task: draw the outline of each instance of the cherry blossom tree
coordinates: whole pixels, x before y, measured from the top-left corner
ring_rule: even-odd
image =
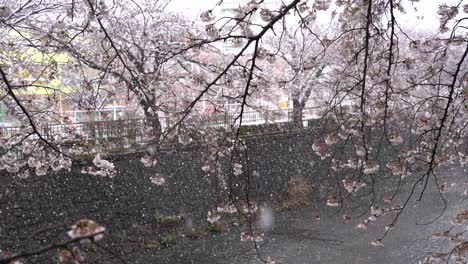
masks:
[[[206,28],[204,33],[187,30],[190,24],[178,17],[162,13],[165,2],[149,1],[138,4],[100,2],[88,0],[81,2],[72,1],[66,5],[68,12],[59,16],[55,25],[47,25],[47,20],[30,21],[28,17],[41,12],[58,15],[47,11],[63,6],[32,6],[27,0],[2,9],[3,28],[23,32],[19,25],[31,30],[32,38],[25,38],[31,45],[66,51],[82,64],[99,72],[99,77],[132,93],[142,107],[146,118],[153,120],[152,127],[157,136],[163,134],[162,139],[182,126],[185,120],[189,120],[202,102],[213,100],[214,94],[224,89],[241,104],[228,133],[209,139],[210,156],[203,170],[210,174],[220,172],[220,159],[229,156],[231,175],[246,177],[245,198],[237,206],[250,220],[249,229],[241,234],[241,239],[253,242],[258,253],[257,243],[265,237],[253,230],[251,222],[256,207],[250,191],[248,151],[240,135],[245,111],[254,100],[257,87],[280,82],[292,96],[295,124],[302,124],[302,111],[308,101],[315,101],[319,110],[325,134],[310,145],[318,157],[329,165],[330,175],[336,179],[336,192],[329,195],[326,204],[341,209],[348,199],[359,197],[368,203],[367,210],[356,215],[362,221],[357,227],[364,229],[385,214],[393,213],[393,219],[384,230],[382,236],[371,243],[375,246],[382,246],[385,237],[397,224],[399,218],[413,197],[422,200],[431,179],[435,180],[442,201],[446,186],[438,183],[437,167],[455,163],[466,165],[468,70],[467,64],[468,48],[467,21],[468,6],[459,1],[451,5],[443,4],[438,7],[439,31],[429,36],[406,30],[400,26],[399,16],[412,1],[382,0],[374,1],[288,0],[272,7],[262,0],[252,0],[240,5],[233,13],[216,17],[216,10],[223,7],[223,0],[212,9],[202,13],[200,18]],[[61,168],[69,168],[69,161],[59,147],[42,136],[28,105],[15,94],[11,78],[1,70],[5,100],[28,120],[27,136],[35,134],[42,145],[60,154]],[[200,71],[192,78],[183,78],[174,72],[193,72],[194,58],[191,53],[212,47],[222,47],[227,44],[234,48],[226,59],[215,64],[197,61]],[[159,119],[159,112],[169,111],[164,103],[171,94],[181,96],[179,90],[175,93],[173,83],[183,84],[177,88],[196,86],[176,109],[178,120],[163,133]],[[395,176],[395,188],[381,198],[375,188],[378,173]],[[112,165],[96,156],[93,167],[85,169],[87,173],[114,176]],[[330,12],[331,30],[319,31],[317,16]],[[212,224],[219,220],[219,215],[209,211],[207,220]],[[286,66],[283,75],[271,74],[279,64]],[[165,179],[158,175],[151,179],[157,186],[165,183]],[[403,205],[390,203],[398,195],[404,196]],[[8,155],[2,166],[6,167],[14,155]],[[408,193],[400,193],[404,184],[410,185]],[[258,255],[266,263],[274,263],[271,258]],[[8,172],[19,173],[21,169],[7,167]],[[145,157],[145,163],[155,164],[150,157]],[[296,28],[290,28],[289,21],[296,22]],[[43,166],[30,166],[40,171]],[[464,241],[455,248],[465,247]],[[212,130],[205,136],[213,137]],[[277,65],[268,65],[267,59]],[[351,217],[346,214],[345,222]]]
[[[311,29],[318,13],[330,9],[331,1],[291,1],[269,9],[263,1],[251,1],[239,7],[233,16],[213,17],[215,11],[210,10],[202,14],[202,20],[209,22],[206,29],[211,38],[199,44],[230,41],[239,46],[237,56],[225,67],[230,69],[242,56],[249,56],[249,71],[246,82],[243,105],[249,104],[251,84],[259,70],[258,61],[262,55],[262,42],[269,33],[274,34],[280,44],[284,41],[285,23],[289,15],[298,20],[299,28],[310,30],[322,42],[322,50],[326,62],[333,62],[327,72],[327,82],[330,86],[330,98],[323,107],[323,122],[331,121],[337,128],[324,138],[314,141],[313,149],[322,160],[328,160],[339,183],[344,182],[344,188],[351,194],[366,186],[370,188],[366,196],[371,196],[369,208],[370,216],[362,226],[388,211],[398,211],[390,227],[395,225],[401,213],[416,192],[416,188],[422,184],[418,194],[419,200],[423,197],[430,178],[438,179],[434,169],[443,164],[455,162],[466,163],[466,150],[462,150],[466,143],[466,95],[466,58],[468,50],[466,30],[466,15],[456,16],[467,10],[460,0],[452,6],[444,4],[439,7],[440,31],[438,37],[422,38],[399,27],[396,12],[404,12],[405,1],[336,1],[331,20],[336,22],[336,30],[330,34],[322,34]],[[422,169],[423,173],[413,182],[404,204],[394,208],[378,208],[374,206],[377,198],[374,191],[375,174],[388,168],[395,175],[402,178]],[[395,159],[391,159],[385,164],[379,164],[381,147],[385,142],[394,154]],[[350,195],[344,195],[338,185],[339,195],[331,195],[328,202],[330,206],[341,206]],[[351,160],[339,156],[333,145],[343,148],[349,146],[356,151]],[[376,146],[371,145],[375,138],[381,142]],[[392,197],[401,189],[399,182]],[[376,240],[373,245],[382,245],[382,240]],[[350,175],[341,180],[339,175]],[[383,237],[392,229],[387,228]],[[308,67],[304,61],[301,67]]]
[[[26,28],[31,35],[28,40],[33,39],[45,46],[50,50],[58,50],[72,57],[82,86],[93,92],[86,99],[80,101],[92,106],[97,100],[97,94],[112,97],[118,92],[127,91],[127,100],[136,100],[142,108],[145,117],[151,122],[155,134],[161,135],[161,125],[158,117],[161,111],[168,111],[164,104],[172,91],[169,84],[174,82],[177,75],[170,72],[174,70],[174,66],[165,66],[166,62],[172,57],[174,52],[188,40],[190,24],[181,17],[165,13],[164,9],[167,1],[145,1],[138,3],[109,3],[93,1],[63,1],[63,7],[55,13],[58,17],[51,23],[46,19],[33,23],[26,21]]]
[[[266,60],[271,59],[263,70],[267,76],[273,72],[272,78],[267,78],[270,82],[269,85],[279,85],[284,91],[290,95],[292,103],[292,122],[299,127],[303,127],[303,112],[306,105],[313,106],[322,105],[322,101],[326,99],[327,91],[327,85],[324,81],[325,69],[327,66],[326,58],[322,55],[323,47],[318,38],[307,28],[300,28],[292,32],[287,31],[282,32],[282,38],[273,38],[267,39],[266,43],[270,45]],[[272,43],[267,43],[269,39]]]

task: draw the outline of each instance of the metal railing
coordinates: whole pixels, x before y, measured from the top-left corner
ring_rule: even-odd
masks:
[[[95,144],[99,144],[105,141],[113,141],[123,148],[133,144],[140,144],[144,143],[145,135],[145,130],[150,120],[144,119],[129,119],[127,120],[115,120],[54,124],[37,127],[39,133],[45,138],[49,140],[54,141],[59,139],[67,141],[71,141],[84,139],[91,141]],[[247,111],[242,114],[242,126],[248,126],[265,124],[284,123],[292,121],[292,109],[287,110]],[[239,113],[222,113],[217,115],[205,116],[194,120],[186,121],[185,124],[200,125],[206,127],[221,127],[228,128],[235,122],[240,123]],[[18,126],[14,127],[0,127],[0,136],[4,138],[9,137],[20,136],[32,131],[29,126]],[[171,118],[165,117],[159,117],[162,132],[166,130],[171,126],[175,124],[179,119],[176,117]],[[311,108],[306,108],[303,112],[303,121],[313,119],[318,117],[317,112]]]

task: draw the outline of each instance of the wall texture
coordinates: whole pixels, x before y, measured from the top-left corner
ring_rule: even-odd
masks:
[[[139,161],[143,153],[117,155],[105,158],[113,161],[120,173],[113,179],[81,173],[81,165],[89,163],[86,159],[76,165],[70,173],[58,173],[40,177],[34,176],[24,180],[17,179],[9,175],[0,175],[0,249],[29,249],[63,239],[66,231],[76,220],[84,218],[93,219],[104,226],[112,233],[131,229],[137,226],[153,231],[152,235],[159,235],[158,217],[172,215],[181,215],[192,220],[197,224],[206,225],[206,211],[215,209],[220,200],[228,195],[228,191],[219,187],[216,182],[217,175],[207,175],[201,170],[206,151],[202,146],[191,146],[179,150],[161,151],[157,153],[158,163],[155,167],[147,168]],[[247,139],[249,166],[251,174],[251,196],[258,202],[278,203],[286,196],[288,179],[293,176],[302,176],[316,182],[325,171],[314,162],[317,158],[310,148],[314,137],[309,133],[290,133],[285,134],[258,136]],[[245,175],[232,176],[233,196],[244,197]],[[151,184],[150,177],[157,172],[166,178],[166,184],[162,186]]]

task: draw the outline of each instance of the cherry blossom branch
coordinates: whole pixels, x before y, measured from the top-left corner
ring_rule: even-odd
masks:
[[[437,135],[432,150],[428,169],[413,185],[406,199],[401,208],[396,215],[392,221],[392,225],[395,225],[404,210],[411,199],[415,193],[415,190],[419,183],[424,183],[423,188],[420,194],[418,201],[420,201],[424,194],[427,187],[428,179],[432,174],[435,179],[437,183],[437,178],[434,173],[434,168],[436,164],[435,159],[442,134],[442,131],[444,127],[449,114],[449,109],[452,103],[455,86],[458,80],[458,75],[461,69],[462,64],[464,63],[468,53],[468,41],[465,50],[461,58],[457,64],[450,87],[448,101],[445,107],[443,117],[441,118],[439,127],[437,129]],[[429,222],[430,223],[436,220],[441,217],[446,207],[446,202],[444,198],[444,208],[441,214],[434,219]],[[385,238],[390,231],[388,228],[383,235],[381,240]],[[437,184],[437,188],[441,196],[440,188]]]
[[[60,150],[53,144],[43,137],[41,133],[39,131],[32,117],[29,112],[19,99],[15,94],[13,90],[13,88],[8,79],[6,74],[0,66],[0,76],[2,77],[2,81],[3,81],[7,88],[7,91],[10,96],[21,110],[22,112],[26,117],[32,130],[39,138],[44,143],[55,151],[69,158],[71,158],[70,156]]]
[[[234,57],[230,62],[223,70],[223,71],[219,74],[210,82],[208,84],[190,104],[182,111],[183,115],[177,122],[166,130],[161,141],[164,141],[168,134],[172,132],[175,128],[181,124],[190,113],[194,107],[211,88],[214,85],[224,76],[244,53],[253,42],[257,42],[270,30],[272,30],[274,25],[281,19],[292,9],[301,1],[299,0],[293,0],[289,5],[285,6],[280,10],[276,16],[272,18],[270,22],[265,25],[259,33],[252,37],[247,37],[248,41],[244,46]]]
[[[84,236],[82,236],[71,239],[61,242],[51,244],[37,250],[26,252],[19,252],[7,257],[0,257],[0,264],[7,264],[11,262],[19,259],[26,258],[38,255],[40,255],[55,249],[60,249],[67,248],[68,245],[76,243],[83,241],[86,241],[93,240],[96,236],[101,235],[105,232],[103,231]],[[123,263],[127,263],[124,260]]]
[[[429,177],[431,172],[433,172],[434,167],[435,163],[435,159],[438,149],[443,130],[445,126],[445,122],[446,122],[449,115],[449,109],[451,106],[455,89],[455,86],[458,80],[458,76],[460,72],[462,64],[464,63],[468,53],[468,41],[465,41],[467,44],[464,52],[460,60],[457,65],[455,72],[453,74],[453,78],[449,88],[450,88],[448,96],[448,100],[444,110],[444,114],[440,121],[440,125],[437,130],[438,130],[437,135],[434,142],[434,147],[433,147],[429,163],[429,167],[426,173],[423,177],[425,177],[425,183],[418,200],[420,201],[422,199],[424,192],[427,187]]]

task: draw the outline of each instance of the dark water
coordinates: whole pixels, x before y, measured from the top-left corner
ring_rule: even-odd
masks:
[[[432,237],[432,233],[446,230],[453,226],[451,222],[455,215],[461,211],[468,208],[468,201],[462,192],[468,188],[467,180],[468,178],[467,169],[457,168],[440,170],[437,175],[439,182],[456,183],[445,195],[448,203],[444,215],[429,225],[416,224],[431,221],[440,214],[443,209],[443,203],[440,199],[433,180],[429,182],[428,188],[421,202],[415,201],[419,196],[418,187],[414,199],[410,202],[402,215],[395,229],[390,232],[383,242],[384,247],[377,247],[370,245],[371,241],[382,236],[385,225],[391,222],[395,214],[393,213],[380,217],[377,221],[370,224],[368,230],[356,229],[358,220],[354,219],[349,224],[342,224],[341,213],[334,214],[335,208],[320,206],[313,206],[275,215],[275,223],[273,229],[265,233],[265,241],[258,244],[261,257],[272,256],[277,263],[410,263],[418,263],[431,252],[446,252],[450,250],[452,245],[448,240]],[[231,230],[230,233],[216,236],[183,242],[171,249],[159,251],[153,254],[135,256],[131,263],[260,263],[252,242],[240,242],[239,230]],[[409,185],[403,191],[398,203],[402,203],[408,192]],[[354,208],[356,215],[367,207],[361,204],[361,208]],[[452,231],[460,231],[468,227],[459,225]],[[314,217],[319,211],[321,215],[321,219],[317,221]]]

